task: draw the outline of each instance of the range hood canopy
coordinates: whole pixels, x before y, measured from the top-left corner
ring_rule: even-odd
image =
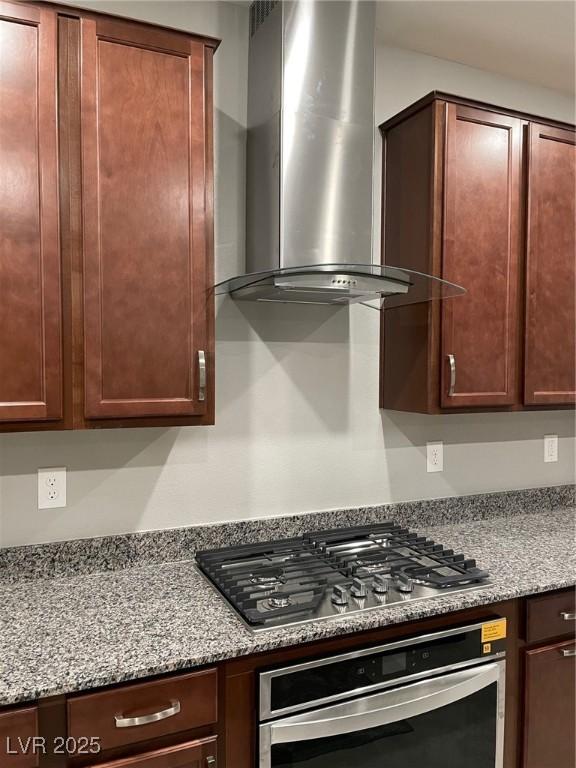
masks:
[[[372,300],[386,300],[385,307],[391,307],[456,296],[466,292],[462,287],[444,280],[419,272],[382,265],[342,264],[323,264],[264,271],[246,274],[221,282],[215,286],[215,294],[230,294],[234,299],[267,302],[285,302],[305,304],[335,304],[366,303]]]
[[[236,299],[275,302],[342,304],[384,299],[387,307],[464,294],[464,289],[431,276],[401,268],[372,264],[374,111],[375,1],[366,0],[258,0],[250,6],[248,109],[246,250],[247,273],[216,285],[216,294],[229,293]]]

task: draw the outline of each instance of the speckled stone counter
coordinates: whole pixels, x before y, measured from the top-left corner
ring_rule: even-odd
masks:
[[[328,621],[319,622],[252,635],[198,573],[191,560],[153,564],[121,570],[14,582],[0,582],[0,705],[100,686],[205,664],[224,659],[426,617],[540,592],[573,586],[576,581],[575,519],[572,507],[541,512],[438,525],[420,524],[418,530],[474,558],[492,573],[492,585],[481,589]]]
[[[180,528],[7,548],[0,548],[0,581],[15,581],[108,571],[193,558],[195,551],[302,535],[311,531],[350,526],[366,525],[388,519],[402,525],[420,530],[424,526],[439,525],[536,513],[576,506],[576,489],[574,485],[556,486],[393,503],[366,507],[338,509],[275,517],[196,525]]]

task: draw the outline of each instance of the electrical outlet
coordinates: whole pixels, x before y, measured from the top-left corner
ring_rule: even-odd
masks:
[[[545,435],[544,438],[544,463],[557,462],[558,460],[558,435]]]
[[[41,509],[62,507],[66,506],[66,467],[38,469],[38,508]]]
[[[427,473],[438,472],[443,472],[443,444],[442,440],[437,442],[427,442]]]

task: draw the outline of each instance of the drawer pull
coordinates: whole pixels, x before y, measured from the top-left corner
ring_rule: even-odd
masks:
[[[453,397],[455,392],[456,378],[456,360],[454,354],[448,354],[447,356],[449,364],[450,372],[450,381],[448,395],[449,397]]]
[[[576,648],[572,648],[570,649],[561,649],[561,653],[563,657],[572,657],[576,656]]]
[[[561,618],[566,621],[576,621],[576,612],[561,612],[560,615]]]
[[[121,714],[115,715],[115,724],[117,728],[123,728],[141,726],[160,721],[176,715],[180,712],[181,708],[179,700],[170,700],[170,707],[160,711],[145,715],[136,717],[125,717]]]
[[[210,756],[206,758],[206,768],[216,768],[217,764],[216,758],[214,756]]]
[[[198,395],[198,401],[205,401],[207,380],[206,357],[204,350],[199,350],[198,353],[199,382],[198,387],[199,388]]]

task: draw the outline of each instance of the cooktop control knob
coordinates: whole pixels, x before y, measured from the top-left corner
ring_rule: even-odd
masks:
[[[401,572],[394,575],[395,585],[397,590],[404,593],[409,593],[413,591],[414,587],[413,580]]]
[[[384,575],[380,574],[376,574],[373,579],[373,589],[374,593],[379,594],[387,594],[389,586],[389,581]]]
[[[351,589],[351,593],[354,598],[361,600],[367,598],[367,591],[366,586],[362,580],[358,578],[354,578]]]
[[[343,606],[347,605],[349,600],[347,588],[339,585],[334,585],[333,589],[332,600],[332,604],[339,606]]]

